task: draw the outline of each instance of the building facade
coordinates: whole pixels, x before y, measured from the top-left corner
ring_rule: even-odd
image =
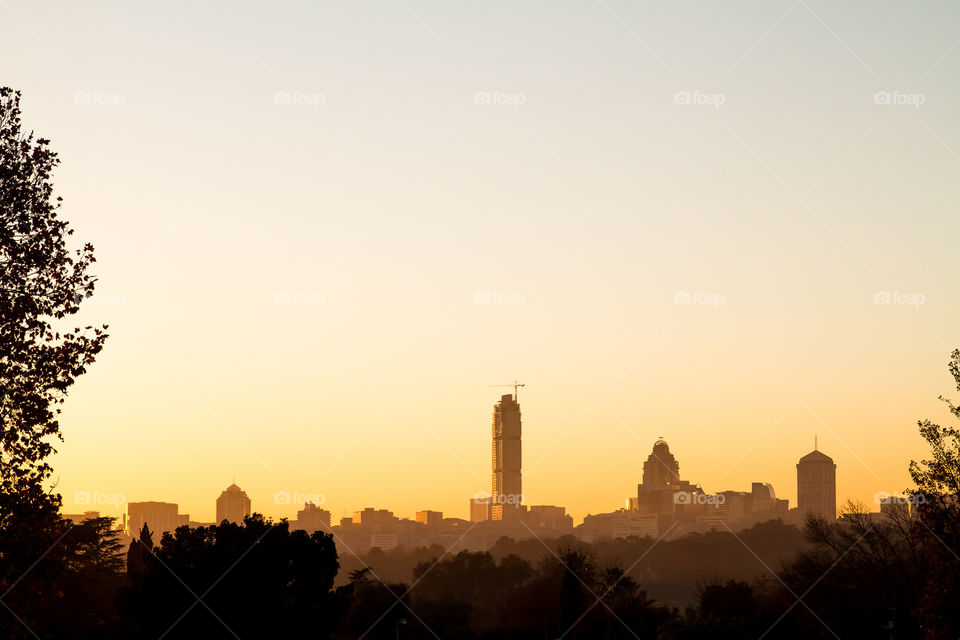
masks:
[[[441,524],[443,519],[443,513],[438,511],[427,510],[423,511],[419,511],[415,513],[415,521],[430,526],[437,526]]]
[[[227,489],[223,491],[216,502],[217,525],[225,520],[235,523],[241,523],[245,517],[251,515],[251,502],[246,493],[239,488],[236,484],[231,484]]]
[[[485,497],[475,498],[470,499],[470,522],[477,522],[486,521],[491,519],[491,501],[489,496]]]
[[[494,407],[492,423],[492,475],[491,520],[508,520],[519,519],[524,510],[522,506],[523,499],[522,492],[521,465],[522,454],[521,443],[521,411],[516,398],[511,394],[505,394]]]
[[[189,514],[178,514],[178,504],[153,501],[131,502],[127,504],[127,534],[137,539],[145,523],[152,534],[153,543],[158,544],[163,533],[172,532],[179,526],[187,525],[189,521]]]
[[[306,502],[303,509],[298,511],[296,521],[290,523],[291,530],[298,529],[302,529],[311,533],[318,531],[330,532],[331,523],[331,513],[327,510],[321,508],[310,502]]]
[[[822,517],[828,520],[836,519],[836,465],[832,459],[818,450],[814,450],[800,459],[797,465],[797,484],[798,508],[800,516],[805,517],[810,514]]]

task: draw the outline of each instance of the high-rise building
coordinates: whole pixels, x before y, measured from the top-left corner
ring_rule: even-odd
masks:
[[[251,502],[246,493],[239,488],[236,484],[232,484],[223,491],[216,502],[217,525],[225,520],[235,523],[241,523],[245,517],[251,515]]]
[[[801,516],[805,517],[809,514],[820,516],[828,520],[836,519],[836,465],[830,457],[815,449],[815,450],[801,458],[796,466],[797,470],[797,485],[798,509]]]
[[[688,523],[695,520],[698,511],[702,510],[700,498],[703,493],[699,487],[679,477],[679,463],[671,452],[667,443],[661,438],[654,443],[652,450],[643,465],[643,482],[638,485],[637,501],[628,505],[631,510],[636,509],[636,514],[657,514],[659,534],[664,534],[678,522]]]
[[[523,510],[521,506],[523,501],[521,481],[521,413],[516,397],[506,393],[494,407],[492,423],[492,477],[491,520],[510,520],[518,518]]]
[[[189,514],[178,514],[178,504],[153,501],[128,503],[127,534],[137,538],[145,522],[151,532],[154,543],[158,545],[164,532],[173,532],[177,527],[185,525],[189,522]]]
[[[652,490],[665,489],[678,483],[679,477],[679,464],[666,443],[662,438],[655,442],[652,451],[645,462],[643,468],[643,486],[648,491]]]

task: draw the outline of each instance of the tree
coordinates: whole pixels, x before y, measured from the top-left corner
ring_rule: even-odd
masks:
[[[333,618],[331,589],[339,566],[332,536],[321,532],[291,531],[287,522],[274,523],[255,513],[240,524],[225,521],[215,526],[191,528],[183,525],[172,534],[166,532],[154,552],[144,556],[145,570],[141,581],[131,583],[119,599],[123,615],[129,619],[142,637],[157,638],[169,632],[169,637],[233,638],[235,633],[242,633],[244,637],[296,635],[323,638],[328,631]]]
[[[52,596],[46,602],[46,611],[36,630],[48,637],[95,638],[110,637],[110,630],[119,635],[120,620],[115,605],[115,599],[123,582],[123,553],[118,531],[114,528],[116,518],[108,517],[90,518],[70,527],[55,549],[62,561],[63,571],[58,577]]]
[[[52,171],[59,161],[48,140],[21,132],[20,94],[9,88],[0,88],[0,584],[16,588],[3,600],[16,614],[0,610],[0,625],[12,624],[11,636],[33,628],[42,616],[42,597],[49,589],[51,579],[64,567],[55,564],[63,556],[48,551],[64,536],[68,526],[57,515],[61,498],[43,487],[52,470],[46,458],[55,450],[50,440],[61,437],[57,416],[68,389],[101,350],[106,338],[105,327],[69,328],[65,320],[78,311],[81,301],[92,294],[95,280],[88,272],[95,259],[90,244],[74,251],[66,243],[73,230],[59,217],[60,199],[53,196]]]
[[[130,581],[136,582],[142,579],[145,569],[145,558],[153,552],[152,535],[145,521],[142,527],[139,535],[139,539],[134,539],[129,546],[127,553],[127,573]]]
[[[930,639],[960,637],[960,612],[955,605],[960,595],[960,430],[952,426],[942,426],[927,420],[918,421],[920,434],[931,448],[931,458],[918,461],[911,461],[909,471],[917,487],[910,500],[916,505],[920,520],[934,541],[931,545],[930,569],[923,597],[921,623]],[[960,392],[960,350],[954,349],[948,368]],[[960,408],[947,398],[939,396],[954,417],[960,418]]]
[[[21,132],[20,94],[8,88],[0,88],[0,265],[0,439],[3,445],[0,468],[4,489],[16,488],[22,481],[42,481],[52,471],[46,459],[54,450],[48,439],[61,436],[57,416],[68,389],[93,361],[106,340],[105,327],[64,330],[53,325],[77,312],[81,301],[94,292],[95,279],[88,272],[95,259],[90,243],[74,251],[66,243],[73,231],[59,216],[61,198],[53,196],[52,171],[59,161],[48,140]]]
[[[124,567],[122,555],[122,544],[119,540],[119,532],[113,528],[115,517],[98,517],[86,520],[70,529],[66,543],[70,553],[68,557],[68,568],[81,575],[89,576],[93,582],[102,575],[119,575]]]

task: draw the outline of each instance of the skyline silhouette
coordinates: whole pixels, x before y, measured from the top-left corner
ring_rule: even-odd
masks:
[[[844,473],[837,492],[863,501],[909,484],[901,462],[921,454],[924,445],[910,430],[917,412],[941,412],[927,391],[950,392],[936,373],[960,320],[952,302],[958,264],[954,151],[960,148],[954,14],[936,3],[919,12],[858,2],[848,8],[782,3],[668,7],[653,13],[633,3],[534,5],[505,23],[477,6],[387,5],[291,7],[283,20],[263,9],[175,2],[153,10],[133,9],[120,21],[100,20],[76,7],[15,5],[5,46],[9,84],[23,90],[25,125],[51,138],[64,158],[55,178],[78,234],[97,245],[97,292],[80,308],[80,321],[111,325],[111,342],[63,407],[64,440],[55,459],[63,495],[97,491],[140,497],[174,494],[191,514],[211,508],[195,485],[218,489],[235,473],[255,501],[318,482],[348,510],[375,494],[411,514],[434,480],[396,461],[427,457],[440,477],[462,479],[453,494],[473,494],[485,487],[486,385],[515,378],[528,382],[526,442],[543,456],[532,460],[525,491],[584,515],[592,498],[567,469],[576,459],[604,495],[632,482],[633,462],[662,433],[703,480],[744,487],[759,473],[794,499],[791,469],[765,474],[768,460],[792,460],[817,432]],[[192,470],[189,480],[167,472],[182,465]],[[443,511],[462,508],[452,496]]]
[[[820,638],[943,640],[960,636],[960,408],[951,400],[960,390],[960,215],[960,14],[954,1],[792,0],[668,3],[603,0],[449,3],[432,0],[284,3],[173,0],[160,4],[1,1],[0,9],[0,362],[0,639],[147,640],[279,635],[349,640]]]
[[[464,511],[446,512],[447,517],[469,521],[523,520],[536,501],[527,500],[522,491],[522,441],[521,412],[515,383],[513,394],[503,394],[493,407],[492,484],[490,491],[482,495],[475,494]],[[277,491],[271,502],[253,509],[251,499],[237,484],[235,479],[216,499],[216,518],[208,521],[187,514],[177,515],[179,503],[146,500],[126,501],[124,496],[75,495],[72,503],[90,508],[83,511],[88,514],[106,515],[106,511],[94,507],[120,507],[124,527],[130,536],[144,525],[143,516],[133,516],[133,505],[160,505],[162,523],[157,531],[170,531],[182,524],[216,524],[224,520],[238,523],[255,511],[269,517],[288,518],[296,529],[296,518],[272,513],[277,510],[319,509],[325,513],[327,528],[336,514],[326,509],[327,497],[322,493]],[[707,490],[702,483],[680,479],[679,463],[662,436],[654,443],[652,451],[643,464],[637,497],[627,497],[619,511],[656,514],[668,517],[666,523],[652,528],[659,536],[669,523],[683,519],[687,522],[700,521],[701,514],[676,515],[676,505],[692,502],[689,508],[709,504],[715,507],[716,515],[703,521],[709,526],[735,521],[727,519],[728,504],[721,519],[715,498],[738,492],[733,488]],[[836,492],[836,463],[821,451],[815,435],[814,450],[800,458],[796,465],[796,483],[798,500],[791,506],[788,499],[778,499],[773,484],[752,482],[752,492],[756,494],[758,486],[763,486],[769,501],[769,513],[762,509],[768,518],[784,518],[799,524],[808,513],[832,519],[838,515],[838,505],[855,500],[838,500]],[[895,499],[902,494],[879,491],[864,508],[878,512],[891,497]],[[416,521],[420,522],[420,514],[436,514],[441,518],[445,512],[417,509]],[[372,497],[363,504],[390,508]],[[588,518],[603,514],[601,509],[584,514]],[[563,503],[544,508],[565,510]],[[354,509],[341,512],[345,516],[360,513]],[[436,496],[423,496],[424,503],[436,500]],[[572,520],[572,524],[581,524],[580,519]]]

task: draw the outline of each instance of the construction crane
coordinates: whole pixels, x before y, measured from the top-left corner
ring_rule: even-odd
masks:
[[[488,386],[495,387],[514,387],[514,401],[518,403],[518,388],[527,386],[523,383],[518,383],[515,379],[514,383],[500,384],[494,384]]]

